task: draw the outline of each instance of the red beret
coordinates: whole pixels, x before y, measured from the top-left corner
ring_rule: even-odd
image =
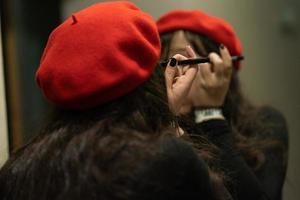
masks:
[[[43,93],[49,101],[61,107],[69,109],[84,109],[94,107],[103,104],[119,97],[133,90],[147,80],[155,67],[160,55],[160,43],[158,30],[154,20],[147,14],[138,9],[135,5],[129,2],[108,2],[104,3],[97,3],[74,14],[54,30],[50,36],[42,57],[39,68],[36,74],[36,80]]]
[[[188,30],[197,33],[201,34],[208,37],[218,43],[223,44],[227,47],[232,55],[242,55],[242,47],[241,43],[239,39],[235,33],[234,30],[230,24],[224,20],[207,14],[199,10],[174,10],[162,16],[157,22],[158,29],[160,34],[161,34],[177,30]],[[240,66],[239,62],[235,67],[238,69]]]

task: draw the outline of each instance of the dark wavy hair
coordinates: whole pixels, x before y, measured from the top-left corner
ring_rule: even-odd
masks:
[[[102,106],[88,110],[74,111],[55,108],[48,122],[39,134],[28,143],[14,153],[0,171],[0,199],[20,200],[73,199],[101,199],[105,200],[122,199],[177,199],[182,188],[186,194],[192,191],[201,191],[201,188],[192,188],[192,183],[187,186],[176,187],[178,174],[164,176],[177,169],[179,163],[164,169],[166,173],[161,172],[162,176],[154,176],[158,171],[151,172],[149,162],[156,155],[160,152],[160,141],[166,136],[175,135],[175,128],[170,126],[176,119],[169,110],[164,85],[162,70],[157,70],[148,81],[130,93]],[[224,199],[224,186],[216,174],[210,173],[214,196],[209,199]],[[203,155],[208,154],[209,150],[205,150],[207,145],[203,142],[197,145],[203,147],[198,149]],[[153,177],[158,178],[154,184],[148,184]],[[135,174],[143,170],[144,174]],[[186,165],[185,169],[190,170]],[[182,172],[177,170],[180,175]]]

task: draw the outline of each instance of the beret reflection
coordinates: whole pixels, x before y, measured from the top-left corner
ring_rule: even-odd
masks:
[[[50,35],[36,74],[36,80],[44,95],[51,102],[60,107],[70,109],[86,109],[101,105],[126,94],[133,90],[147,80],[155,67],[160,55],[160,45],[159,34],[154,20],[147,14],[138,9],[133,3],[125,2],[115,2],[97,3],[74,14],[55,29]]]
[[[234,30],[230,24],[224,20],[207,14],[199,10],[174,10],[164,15],[158,19],[157,24],[160,35],[161,34],[178,30],[186,30],[201,34],[207,37],[220,44],[224,44],[228,49],[231,54],[237,56],[242,55],[242,47],[241,43],[239,39],[235,33]],[[241,67],[238,61],[235,66],[238,70]]]

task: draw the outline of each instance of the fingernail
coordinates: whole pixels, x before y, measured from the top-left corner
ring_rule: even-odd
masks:
[[[177,60],[175,58],[171,58],[169,64],[171,67],[175,67],[177,63]]]
[[[224,47],[224,44],[220,44],[220,48],[223,49],[224,49],[225,45]]]

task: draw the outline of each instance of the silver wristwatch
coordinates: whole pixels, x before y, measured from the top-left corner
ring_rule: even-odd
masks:
[[[195,115],[195,121],[196,123],[200,123],[206,121],[214,119],[225,119],[221,108],[202,108],[200,109],[195,109],[194,113]]]

